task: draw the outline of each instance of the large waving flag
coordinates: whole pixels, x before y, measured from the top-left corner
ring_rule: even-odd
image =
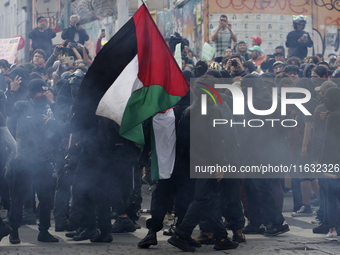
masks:
[[[80,86],[73,108],[74,113],[96,114],[113,120],[120,125],[120,135],[139,144],[144,145],[144,138],[141,123],[150,117],[175,105],[187,93],[189,86],[182,72],[176,62],[170,50],[159,31],[144,3],[134,15],[101,50],[93,62]]]

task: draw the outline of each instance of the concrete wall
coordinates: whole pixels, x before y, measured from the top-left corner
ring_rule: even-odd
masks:
[[[212,17],[222,14],[235,14],[235,15],[243,18],[237,26],[244,26],[247,21],[243,17],[247,14],[255,15],[257,14],[262,15],[258,23],[270,23],[277,16],[284,16],[284,20],[290,16],[291,16],[291,23],[293,19],[293,15],[302,15],[307,16],[307,20],[312,24],[307,24],[307,30],[312,33],[312,38],[314,42],[314,53],[322,53],[326,57],[331,53],[336,53],[339,49],[340,15],[340,10],[339,1],[327,0],[271,0],[267,1],[263,0],[206,0],[205,6]],[[255,26],[255,30],[251,33],[257,33],[261,32],[262,36],[266,37],[265,31],[258,30]],[[209,42],[209,30],[206,29],[204,34],[205,36],[205,41]],[[210,26],[211,21],[206,19],[205,21],[205,27]],[[287,32],[285,26],[281,34],[286,34]],[[249,43],[252,40],[248,38],[243,38]],[[253,24],[257,25],[256,20],[253,20]],[[235,23],[231,16],[229,20]],[[245,33],[250,31],[241,31]],[[244,36],[241,32],[241,37]],[[268,30],[266,34],[270,33]]]

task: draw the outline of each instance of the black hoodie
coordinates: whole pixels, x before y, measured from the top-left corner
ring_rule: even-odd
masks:
[[[325,136],[324,135],[322,154],[320,158],[320,163],[323,164],[334,164],[332,165],[338,164],[339,168],[340,142],[340,88],[331,88],[326,91],[325,96],[324,102],[327,109],[331,113],[327,117],[326,123]]]

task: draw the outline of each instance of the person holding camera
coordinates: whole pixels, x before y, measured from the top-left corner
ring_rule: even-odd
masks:
[[[215,42],[216,53],[215,54],[215,62],[219,62],[218,63],[222,62],[222,59],[224,55],[224,53],[226,49],[231,47],[231,40],[232,40],[237,43],[237,38],[235,34],[234,34],[232,30],[232,26],[228,21],[228,19],[226,15],[221,15],[220,17],[219,26],[212,31],[211,41]]]
[[[286,41],[286,45],[289,49],[288,58],[292,57],[294,56],[300,58],[303,62],[303,59],[307,56],[308,50],[307,48],[313,47],[313,42],[308,32],[304,31],[305,25],[306,25],[306,21],[303,15],[297,15],[293,20],[293,24],[294,30],[288,33]]]
[[[37,27],[31,31],[28,35],[28,36],[32,41],[32,45],[33,51],[40,49],[44,50],[46,54],[46,60],[52,53],[52,38],[56,38],[56,33],[50,28],[48,28],[47,20],[43,17],[41,16],[37,18]]]
[[[72,15],[70,18],[70,25],[68,28],[64,29],[61,36],[63,40],[74,43],[79,43],[82,45],[84,45],[85,41],[89,41],[89,37],[85,30],[82,27],[81,29],[81,24],[78,22],[79,18],[77,15]]]
[[[247,74],[244,67],[242,63],[242,59],[240,55],[239,54],[235,54],[231,56],[231,57],[227,62],[225,70],[229,72],[232,78],[238,77],[239,76],[243,77]]]

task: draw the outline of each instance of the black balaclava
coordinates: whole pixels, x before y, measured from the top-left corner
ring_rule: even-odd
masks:
[[[34,79],[42,79],[41,75],[40,74],[36,72],[32,72],[29,77],[29,81],[33,80]]]
[[[37,96],[35,95],[39,92],[42,92],[46,90],[47,88],[47,84],[41,79],[34,79],[30,81],[28,85],[29,91],[29,95],[31,99],[35,106],[36,106],[39,108],[41,108],[46,107],[47,103],[47,99],[45,95]]]
[[[320,91],[323,95],[322,97],[319,92],[318,94],[317,92],[317,98],[321,104],[322,103],[323,103],[325,91],[326,91],[330,88],[337,87],[337,85],[332,81],[325,81],[322,85],[321,84]]]
[[[311,83],[311,79],[303,77],[304,78],[299,79],[296,84],[296,87],[301,88],[307,89],[311,94],[311,98],[316,98],[317,94],[315,90],[315,88],[312,82]],[[304,96],[304,95],[300,93],[295,93],[297,94],[294,94],[293,98],[303,98]]]
[[[195,74],[191,71],[187,70],[184,70],[183,73],[185,77],[188,82],[189,83],[190,83],[190,79],[192,78],[196,78]]]
[[[231,76],[229,72],[225,70],[221,70],[220,72],[223,78],[231,78]]]
[[[324,99],[324,103],[328,111],[333,112],[339,110],[340,110],[340,88],[329,88],[325,93]]]
[[[244,76],[241,82],[242,91],[243,90],[247,90],[248,87],[252,87],[254,92],[260,90],[264,88],[262,79],[258,76],[253,74],[249,74],[245,76]]]
[[[201,77],[202,76],[207,72],[208,68],[208,66],[206,62],[201,60],[197,62],[194,69],[194,72],[197,78]],[[201,67],[198,67],[199,66]]]
[[[216,70],[209,70],[204,74],[209,75],[210,75],[216,78],[222,78],[222,76],[220,72]]]
[[[21,81],[20,86],[18,90],[19,95],[20,94],[24,94],[27,92],[28,88],[29,79],[29,75],[26,69],[19,67],[17,67],[10,71],[9,76],[13,82],[16,76],[17,76],[21,77]]]

